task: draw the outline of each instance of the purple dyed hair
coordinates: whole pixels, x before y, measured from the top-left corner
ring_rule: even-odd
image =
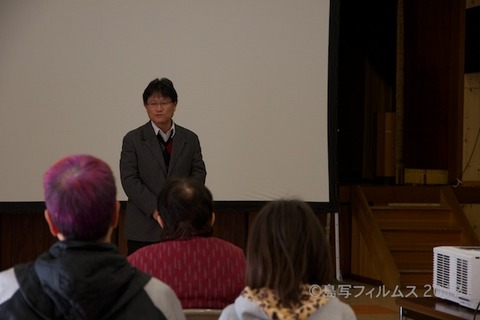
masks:
[[[104,161],[89,155],[72,155],[59,160],[45,172],[43,181],[45,201],[46,206],[58,231],[64,235],[66,239],[86,241],[97,241],[106,235],[112,220],[116,204],[116,188],[113,174],[109,166]]]

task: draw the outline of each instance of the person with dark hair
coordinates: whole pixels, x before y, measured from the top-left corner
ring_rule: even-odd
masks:
[[[213,201],[211,192],[202,184],[197,181],[187,178],[176,178],[168,181],[158,199],[159,216],[160,223],[163,228],[164,241],[141,248],[128,257],[130,263],[140,269],[154,276],[168,284],[175,292],[179,298],[183,308],[205,308],[222,309],[235,300],[244,287],[245,257],[242,250],[229,242],[212,236],[215,217],[213,210]]]
[[[178,299],[170,287],[149,275],[134,268],[110,241],[112,231],[117,226],[119,215],[119,203],[116,199],[116,188],[113,174],[109,166],[100,159],[87,155],[73,155],[58,161],[47,170],[44,176],[45,218],[52,234],[60,240],[52,245],[49,250],[30,263],[21,264],[0,273],[0,318],[5,319],[137,319],[139,314],[144,319],[185,319],[184,314]]]
[[[193,132],[175,123],[172,119],[177,107],[178,97],[172,82],[166,78],[156,79],[150,82],[143,93],[143,104],[150,121],[126,134],[123,139],[120,161],[120,170],[122,186],[128,198],[126,210],[125,235],[129,254],[142,247],[162,240],[161,229],[158,224],[159,213],[156,209],[156,203],[157,197],[168,179],[174,177],[191,177],[204,185],[206,177],[206,169],[202,154],[198,136]]]
[[[271,201],[263,207],[258,214],[249,233],[247,249],[246,286],[234,303],[223,310],[220,319],[228,320],[241,319],[308,319],[351,320],[356,318],[351,307],[337,299],[328,288],[332,280],[332,267],[327,240],[322,226],[309,205],[299,200],[284,200]]]

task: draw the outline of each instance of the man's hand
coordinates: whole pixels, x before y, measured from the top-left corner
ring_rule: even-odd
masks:
[[[152,214],[152,218],[157,221],[157,222],[163,229],[163,222],[159,214],[158,210],[155,210]]]

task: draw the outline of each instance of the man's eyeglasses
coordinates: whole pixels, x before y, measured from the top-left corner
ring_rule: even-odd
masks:
[[[152,108],[160,106],[162,107],[166,107],[170,106],[173,102],[171,101],[167,101],[169,102],[148,102],[147,105],[148,107]]]

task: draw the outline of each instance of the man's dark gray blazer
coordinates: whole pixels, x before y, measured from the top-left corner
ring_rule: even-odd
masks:
[[[173,140],[173,147],[169,167],[169,172],[167,173],[160,145],[150,121],[144,125],[127,133],[123,139],[120,164],[121,183],[128,198],[126,210],[125,235],[128,240],[151,242],[159,241],[161,237],[161,230],[157,221],[153,219],[152,214],[157,207],[157,198],[167,179],[173,177],[191,177],[205,184],[206,170],[198,137],[194,132],[175,124],[175,134]]]

